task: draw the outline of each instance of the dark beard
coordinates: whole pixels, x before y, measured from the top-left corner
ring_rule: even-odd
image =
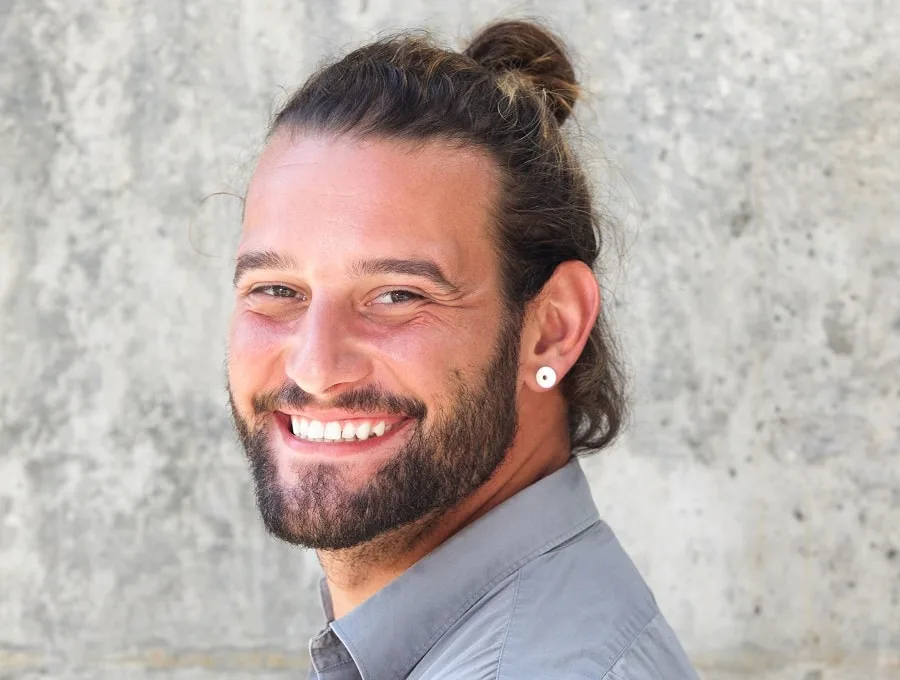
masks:
[[[450,400],[436,411],[431,425],[425,428],[427,409],[421,401],[379,392],[373,388],[345,393],[332,404],[335,408],[401,414],[415,421],[408,440],[391,460],[384,464],[363,487],[353,491],[343,487],[339,469],[326,463],[308,464],[293,486],[285,486],[279,479],[267,432],[262,426],[254,430],[237,411],[229,388],[229,397],[236,428],[250,463],[255,483],[257,503],[268,532],[287,542],[319,550],[337,550],[360,546],[401,527],[439,517],[488,481],[503,461],[517,430],[516,395],[518,369],[519,325],[510,321],[503,325],[487,369],[474,375],[483,377],[479,385],[469,386],[454,372]],[[253,398],[257,418],[280,408],[300,408],[312,402],[311,396],[292,383],[280,391]]]

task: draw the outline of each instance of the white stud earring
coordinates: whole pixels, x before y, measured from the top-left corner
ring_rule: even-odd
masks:
[[[553,387],[556,383],[557,375],[554,369],[548,366],[543,366],[537,371],[536,378],[538,385],[546,389]]]

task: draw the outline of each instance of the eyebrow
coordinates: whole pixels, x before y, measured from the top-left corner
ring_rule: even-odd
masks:
[[[408,275],[427,279],[450,294],[459,292],[459,287],[451,281],[438,264],[431,260],[419,258],[373,258],[355,261],[350,268],[351,277],[355,279],[371,276],[390,274]],[[237,258],[233,282],[236,287],[242,277],[252,270],[286,270],[297,269],[296,261],[273,250],[246,252]]]
[[[233,282],[235,287],[246,273],[255,270],[285,270],[296,269],[296,263],[292,258],[284,256],[274,251],[268,250],[266,251],[253,251],[242,254],[237,258]]]
[[[432,260],[416,258],[405,259],[397,258],[375,258],[358,261],[351,266],[351,277],[356,278],[387,274],[396,274],[420,277],[428,280],[449,293],[459,292],[459,287],[450,281],[439,265]]]

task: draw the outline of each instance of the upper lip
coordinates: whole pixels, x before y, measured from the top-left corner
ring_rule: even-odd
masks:
[[[279,410],[279,412],[289,416],[293,416],[305,418],[309,420],[316,420],[324,422],[362,420],[372,420],[399,421],[405,419],[407,416],[401,414],[391,413],[357,413],[333,410],[300,410],[296,411],[286,410]]]

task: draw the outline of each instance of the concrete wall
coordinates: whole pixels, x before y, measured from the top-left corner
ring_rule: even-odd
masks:
[[[229,259],[238,231],[238,203],[234,198],[200,199],[213,191],[241,191],[272,107],[325,55],[388,27],[427,26],[453,40],[497,16],[513,12],[548,16],[575,48],[590,100],[578,106],[581,135],[603,198],[623,223],[622,263],[607,274],[635,379],[636,423],[622,446],[587,463],[601,508],[643,570],[706,680],[832,680],[900,678],[900,191],[900,8],[886,0],[522,2],[166,0],[0,1],[0,678],[303,678],[308,635],[321,623],[314,595],[316,560],[264,536],[226,410],[222,365],[224,322],[230,305]]]

